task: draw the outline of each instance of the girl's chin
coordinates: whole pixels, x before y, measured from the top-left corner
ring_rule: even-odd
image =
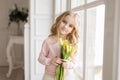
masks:
[[[61,35],[67,35],[67,33],[66,32],[62,32]]]
[[[63,31],[62,30],[61,34],[66,35],[67,35],[67,32]]]

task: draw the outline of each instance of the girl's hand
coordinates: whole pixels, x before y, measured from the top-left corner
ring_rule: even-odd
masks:
[[[68,66],[69,60],[62,59],[62,67],[67,68],[68,68]]]
[[[56,57],[51,60],[51,64],[55,65],[56,66],[57,66],[62,63],[62,62],[61,58],[57,57]]]

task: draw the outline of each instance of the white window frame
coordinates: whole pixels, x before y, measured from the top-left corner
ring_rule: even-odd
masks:
[[[84,10],[84,16],[85,14],[84,19],[84,32],[83,30],[84,34],[83,32],[84,36],[83,39],[84,37],[84,43],[83,41],[84,47],[83,45],[84,49],[83,47],[83,53],[86,53],[86,29],[87,25],[86,24],[88,23],[86,23],[87,9],[100,5],[104,4],[104,1],[96,1],[88,3],[87,4],[87,0],[85,0],[85,5],[81,5],[72,9],[71,9],[70,5],[71,6],[70,4],[72,3],[69,1],[69,9],[67,10],[76,11]],[[86,60],[86,54],[83,54],[83,80],[87,79],[85,77],[85,72],[86,72],[84,67],[85,67],[86,64],[84,64]]]

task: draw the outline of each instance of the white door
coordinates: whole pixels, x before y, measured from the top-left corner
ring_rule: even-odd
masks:
[[[44,39],[48,36],[52,21],[53,21],[53,0],[30,0],[30,80],[41,80],[44,72],[44,66],[42,65],[38,62],[38,58],[41,48],[42,43]]]

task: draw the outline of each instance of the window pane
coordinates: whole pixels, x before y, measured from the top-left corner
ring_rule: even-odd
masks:
[[[74,8],[84,4],[85,2],[85,0],[71,0],[71,8]]]
[[[103,58],[103,43],[104,35],[103,37],[104,31],[104,8],[105,10],[104,5],[102,5],[100,6],[88,9],[87,10],[87,22],[86,37],[86,68],[85,77],[86,79],[84,80],[102,80],[102,68],[103,64],[102,66]]]
[[[78,30],[80,31],[78,31],[79,33],[80,38],[79,42],[78,47],[79,59],[78,57],[79,61],[79,67],[77,68],[77,72],[79,72],[80,76],[83,77],[83,70],[84,72],[83,65],[83,45],[84,41],[83,43],[84,39],[83,41],[84,37],[83,39],[84,29],[84,11],[83,10],[81,11],[76,12],[79,14],[80,18],[80,26]]]

